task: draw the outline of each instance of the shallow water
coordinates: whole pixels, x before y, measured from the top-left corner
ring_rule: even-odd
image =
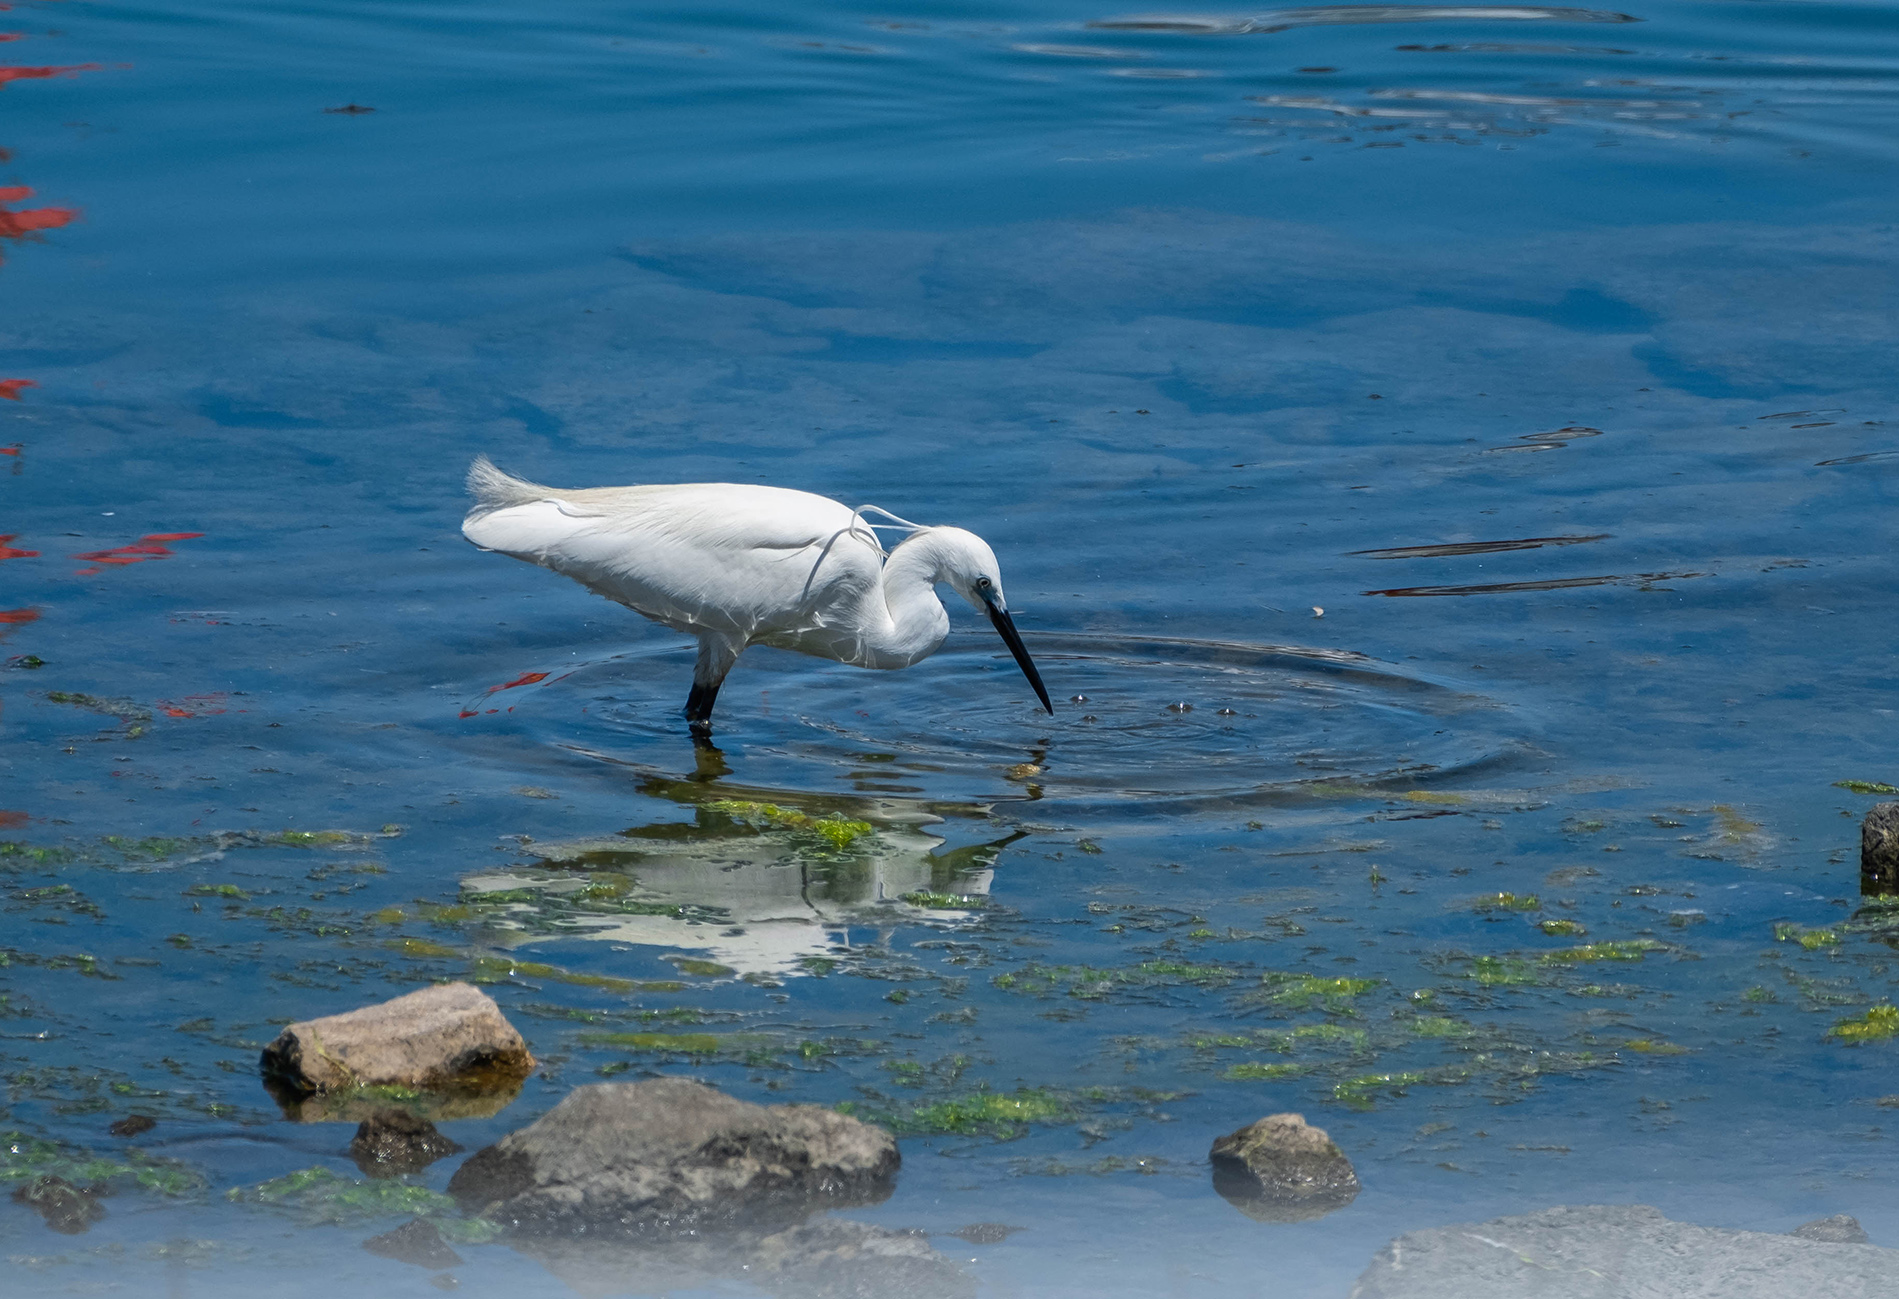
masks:
[[[1853,851],[1867,796],[1834,781],[1893,781],[1891,323],[1899,31],[1873,4],[1658,2],[1623,11],[1366,7],[1161,14],[1079,5],[701,7],[17,5],[5,15],[4,360],[0,548],[1,1101],[20,1150],[159,1159],[79,1237],[0,1204],[9,1293],[433,1293],[433,1273],[356,1248],[434,1200],[259,1203],[251,1187],[310,1166],[353,1178],[346,1122],[288,1122],[257,1082],[255,1052],[281,1025],[456,976],[484,979],[546,1065],[507,1109],[443,1125],[472,1150],[598,1078],[690,1072],[750,1098],[852,1104],[907,1131],[898,1192],[860,1219],[925,1230],[989,1294],[1337,1294],[1399,1232],[1562,1203],[1652,1203],[1680,1220],[1774,1230],[1840,1211],[1899,1246],[1899,1188],[1882,1153],[1895,1044],[1828,1035],[1891,996],[1899,919],[1861,907]],[[678,639],[549,575],[462,544],[460,474],[477,450],[544,482],[766,480],[975,529],[998,549],[1019,623],[1059,704],[1045,718],[999,643],[962,613],[943,654],[897,675],[752,650],[721,697],[717,752],[695,751],[677,717],[691,658]],[[1301,1224],[1258,1224],[1214,1195],[1204,1157],[1212,1137],[1288,1108],[1331,1130],[1366,1185],[1350,1208]],[[560,1270],[498,1243],[457,1245],[470,1294],[571,1294]],[[995,1245],[942,1235],[978,1221],[1024,1228]],[[830,815],[873,827],[841,847],[807,824]],[[1033,1120],[975,1122],[986,1090]],[[160,1123],[129,1142],[106,1128],[134,1111]],[[411,1180],[439,1192],[455,1160]]]

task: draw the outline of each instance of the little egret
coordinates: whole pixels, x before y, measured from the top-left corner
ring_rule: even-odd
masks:
[[[871,669],[910,667],[939,649],[951,624],[933,587],[944,582],[989,618],[1050,715],[1050,698],[1009,614],[994,553],[978,536],[959,528],[896,523],[911,534],[888,553],[862,515],[868,511],[896,519],[873,506],[854,510],[823,496],[775,487],[722,483],[554,489],[507,475],[483,456],[473,462],[466,482],[476,501],[461,529],[472,544],[554,570],[664,626],[696,636],[700,645],[685,713],[693,732],[706,735],[720,686],[746,646],[759,643]]]

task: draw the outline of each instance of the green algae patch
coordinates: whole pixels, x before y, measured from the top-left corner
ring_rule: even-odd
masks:
[[[191,886],[182,892],[184,896],[195,897],[212,897],[238,901],[249,901],[252,895],[235,884],[225,883],[221,884],[199,883]]]
[[[1541,983],[1543,979],[1532,962],[1516,957],[1480,956],[1471,958],[1470,966],[1464,975],[1484,987],[1506,987],[1529,986]]]
[[[359,845],[369,843],[369,836],[337,830],[309,831],[285,830],[277,834],[264,837],[264,843],[272,845],[303,848],[331,847],[345,845]]]
[[[1773,935],[1777,942],[1795,941],[1806,951],[1815,951],[1838,946],[1842,941],[1842,935],[1834,929],[1809,929],[1791,922],[1779,922],[1774,925]]]
[[[362,1180],[346,1178],[324,1167],[317,1166],[298,1170],[250,1187],[232,1188],[225,1197],[232,1202],[258,1204],[291,1210],[311,1224],[346,1225],[382,1217],[413,1216],[454,1219],[460,1217],[455,1201],[445,1194],[399,1180]]]
[[[464,955],[461,949],[419,938],[403,938],[383,944],[387,949],[412,959],[427,959],[454,958]]]
[[[1672,1043],[1651,1039],[1636,1038],[1623,1042],[1623,1049],[1642,1054],[1653,1055],[1681,1055],[1689,1053],[1689,1048]]]
[[[1586,928],[1578,922],[1566,919],[1548,919],[1538,922],[1537,927],[1544,934],[1555,937],[1578,937],[1585,936],[1587,932]]]
[[[1471,904],[1472,908],[1481,912],[1490,911],[1529,912],[1539,910],[1541,906],[1539,897],[1533,894],[1521,895],[1509,892],[1500,892],[1476,898]]]
[[[918,891],[901,895],[901,900],[914,906],[929,909],[977,909],[986,905],[987,899],[980,895],[965,895],[926,891]]]
[[[679,973],[696,977],[711,978],[731,977],[737,973],[733,968],[716,962],[702,959],[679,956],[670,956],[664,958],[676,968]]]
[[[1471,1036],[1475,1031],[1472,1027],[1458,1020],[1443,1016],[1420,1016],[1409,1021],[1410,1031],[1416,1036],[1425,1038],[1450,1039]]]
[[[1412,790],[1397,796],[1407,802],[1438,806],[1460,806],[1469,805],[1473,800],[1467,796],[1454,793],[1417,790]]]
[[[1350,1012],[1354,999],[1384,983],[1381,979],[1269,973],[1262,978],[1264,996],[1273,1004],[1290,1009],[1322,1009],[1342,1013]]]
[[[473,964],[470,980],[476,984],[499,982],[516,978],[537,978],[575,986],[590,987],[612,992],[631,993],[639,988],[638,981],[611,976],[572,973],[548,964],[491,957],[478,957]]]
[[[1828,1036],[1851,1044],[1891,1038],[1899,1034],[1899,1006],[1883,1004],[1871,1007],[1860,1017],[1841,1021],[1828,1031]]]
[[[1899,787],[1881,782],[1854,780],[1841,780],[1833,782],[1834,787],[1842,788],[1854,793],[1864,795],[1899,795]]]
[[[628,1033],[583,1033],[578,1039],[583,1045],[612,1047],[628,1050],[693,1055],[712,1055],[748,1045],[756,1045],[767,1040],[756,1036],[701,1033],[697,1034],[675,1034],[652,1032]]]
[[[137,739],[148,733],[153,717],[150,710],[130,700],[106,698],[80,692],[50,691],[44,697],[50,702],[79,708],[112,718],[125,728],[123,739]]]
[[[110,1158],[71,1148],[17,1131],[0,1132],[0,1184],[27,1183],[45,1176],[59,1177],[77,1186],[103,1182],[127,1182],[157,1194],[173,1198],[194,1195],[204,1188],[204,1178],[187,1166],[173,1161],[154,1158],[132,1149]]]
[[[1666,944],[1650,939],[1636,939],[1617,941],[1604,941],[1551,952],[1541,958],[1542,962],[1554,964],[1574,964],[1610,961],[1617,962],[1640,962],[1648,953],[1667,950]]]
[[[1394,1072],[1364,1074],[1340,1081],[1334,1086],[1333,1099],[1358,1108],[1369,1108],[1376,1097],[1382,1094],[1401,1095],[1409,1087],[1451,1079],[1435,1077],[1425,1071],[1398,1071]]]
[[[851,819],[835,812],[822,817],[813,817],[805,813],[771,803],[742,800],[715,800],[703,805],[709,810],[736,822],[756,828],[792,831],[795,837],[803,839],[822,849],[839,852],[849,849],[860,840],[876,833],[871,823]]]
[[[1239,972],[1228,967],[1167,960],[1153,960],[1126,967],[1059,966],[1031,963],[1018,970],[994,976],[990,981],[996,988],[1030,995],[1045,996],[1061,993],[1080,999],[1098,999],[1117,993],[1179,986],[1222,987],[1239,977]]]
[[[1722,838],[1729,843],[1740,843],[1759,833],[1762,828],[1760,823],[1749,820],[1730,804],[1714,805],[1711,810],[1719,821]]]
[[[1310,1071],[1312,1066],[1295,1063],[1272,1063],[1246,1062],[1229,1067],[1222,1076],[1231,1081],[1284,1081],[1302,1076]]]
[[[897,1112],[877,1112],[875,1118],[900,1135],[986,1135],[1008,1140],[1025,1134],[1031,1125],[1074,1121],[1076,1111],[1072,1100],[1050,1089],[1021,1089],[1008,1093],[981,1091],[965,1097],[947,1099]],[[834,1107],[842,1113],[872,1117],[866,1108],[855,1102],[844,1102]]]

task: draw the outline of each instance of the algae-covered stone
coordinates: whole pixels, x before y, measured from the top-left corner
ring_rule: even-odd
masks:
[[[1648,1206],[1566,1206],[1518,1216],[1411,1232],[1392,1241],[1374,1259],[1352,1290],[1354,1299],[1615,1299],[1786,1299],[1796,1296],[1872,1299],[1899,1293],[1899,1253],[1863,1244],[1821,1242],[1792,1235],[1708,1228],[1672,1221]]]
[[[1300,1114],[1273,1114],[1214,1141],[1210,1152],[1215,1190],[1249,1217],[1265,1222],[1295,1222],[1316,1218],[1351,1203],[1361,1188],[1351,1163],[1323,1130],[1307,1124]]]
[[[385,1108],[361,1122],[348,1150],[360,1170],[370,1177],[391,1177],[420,1171],[434,1161],[462,1150],[460,1145],[439,1133],[432,1123],[405,1110]]]
[[[701,1083],[679,1078],[660,1078],[632,1084],[596,1084],[580,1087],[539,1120],[471,1156],[450,1180],[449,1191],[467,1211],[523,1232],[547,1234],[674,1232],[721,1226],[756,1226],[794,1222],[821,1207],[874,1203],[888,1196],[900,1159],[894,1138],[882,1129],[827,1109],[810,1105],[760,1106],[737,1100]]]
[[[298,1093],[324,1093],[364,1087],[393,1087],[490,1091],[515,1086],[533,1070],[534,1061],[521,1037],[486,993],[464,982],[426,988],[377,1005],[291,1025],[264,1050],[260,1064],[266,1076]]]
[[[1861,893],[1874,896],[1899,893],[1899,802],[1883,802],[1875,805],[1866,815],[1861,826]]]

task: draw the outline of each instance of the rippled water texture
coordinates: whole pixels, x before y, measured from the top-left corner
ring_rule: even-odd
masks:
[[[349,1115],[272,1101],[255,1060],[279,1026],[456,977],[484,984],[544,1066],[501,1110],[441,1119],[473,1151],[589,1081],[690,1073],[751,1099],[849,1105],[904,1134],[896,1194],[848,1217],[923,1232],[980,1294],[1338,1296],[1398,1233],[1566,1203],[1652,1203],[1679,1220],[1776,1231],[1838,1212],[1899,1247],[1899,1192],[1885,1147],[1897,1041],[1882,1039],[1899,915],[1858,895],[1857,818],[1894,782],[1892,672],[1894,179],[1899,41],[1887,6],[1662,0],[1627,9],[1372,5],[1144,12],[1107,6],[87,5],[20,0],[0,16],[0,494],[0,1188],[49,1172],[112,1189],[62,1235],[25,1204],[0,1201],[7,1294],[321,1295],[751,1293],[734,1263],[535,1250],[487,1240],[440,1195],[458,1160],[373,1183],[347,1158]],[[958,605],[944,652],[900,674],[752,650],[724,687],[715,747],[694,747],[681,722],[691,647],[558,578],[462,543],[460,475],[475,452],[552,484],[766,481],[973,529],[991,542],[1057,710],[1043,715],[1001,644]],[[1365,1186],[1350,1206],[1303,1222],[1257,1221],[1216,1195],[1205,1156],[1214,1136],[1288,1109],[1330,1130]],[[360,1247],[418,1214],[441,1223],[462,1263],[421,1266]]]

